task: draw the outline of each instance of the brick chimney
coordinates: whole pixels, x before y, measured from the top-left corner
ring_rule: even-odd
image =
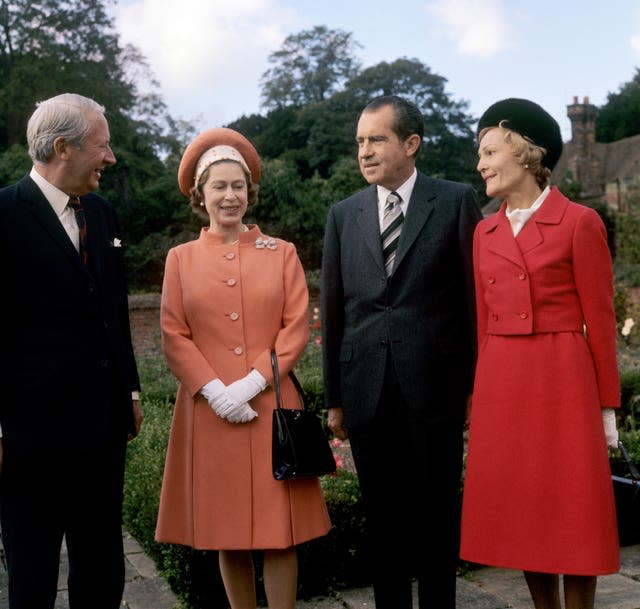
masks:
[[[595,123],[598,112],[597,107],[589,103],[589,97],[585,96],[580,104],[577,96],[573,96],[573,104],[567,106],[567,113],[572,125],[571,151],[568,160],[568,169],[572,172],[574,179],[580,183],[582,188],[581,197],[599,196],[602,192],[602,188],[598,178],[600,174],[598,161],[596,155],[595,132]]]

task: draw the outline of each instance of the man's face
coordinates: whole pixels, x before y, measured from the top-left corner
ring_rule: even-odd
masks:
[[[394,191],[409,178],[415,166],[414,154],[419,136],[412,136],[405,141],[401,141],[392,129],[394,115],[392,106],[384,106],[376,111],[367,111],[362,114],[358,123],[356,139],[358,146],[358,158],[361,171],[368,184],[377,184]]]
[[[66,190],[72,194],[83,195],[95,190],[99,187],[99,183],[103,168],[115,164],[116,159],[110,147],[110,134],[108,125],[104,116],[98,112],[90,112],[88,116],[92,126],[85,140],[80,148],[70,147],[65,174],[68,182],[72,186]]]

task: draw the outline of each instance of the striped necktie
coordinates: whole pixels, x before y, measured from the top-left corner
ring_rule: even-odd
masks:
[[[84,209],[79,197],[75,196],[71,196],[69,199],[68,205],[73,209],[78,226],[79,232],[79,252],[83,265],[87,267],[87,260],[88,256],[87,249],[87,227]]]
[[[381,236],[386,275],[389,277],[393,269],[397,247],[404,219],[404,215],[400,207],[401,197],[395,192],[391,192],[387,197],[383,215]]]

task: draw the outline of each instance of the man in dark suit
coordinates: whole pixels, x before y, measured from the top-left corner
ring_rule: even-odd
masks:
[[[10,609],[53,609],[56,596],[60,550],[64,536],[68,551],[68,591],[70,609],[117,609],[120,605],[124,584],[121,514],[126,443],[138,433],[142,418],[138,401],[139,382],[131,340],[119,225],[112,205],[90,191],[97,190],[103,169],[115,163],[104,108],[92,100],[75,94],[64,94],[39,103],[27,126],[27,138],[33,165],[31,172],[17,183],[0,190],[0,247],[2,292],[0,318],[4,325],[0,367],[0,424],[2,429],[0,473],[0,521],[8,568]]]
[[[475,192],[470,186],[431,178],[416,170],[415,159],[423,142],[424,122],[418,107],[394,95],[374,99],[361,113],[357,128],[358,157],[362,174],[371,186],[330,207],[325,231],[321,291],[325,398],[329,426],[338,439],[349,438],[364,502],[376,609],[410,609],[412,605],[412,578],[417,577],[421,609],[451,609],[455,607],[455,582],[459,543],[459,499],[465,405],[470,403],[475,356],[475,328],[472,259],[473,230],[481,215]],[[387,220],[387,202],[393,216]]]

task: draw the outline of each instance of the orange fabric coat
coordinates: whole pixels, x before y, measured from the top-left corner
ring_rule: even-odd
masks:
[[[504,209],[478,223],[474,240],[474,269],[477,299],[479,356],[477,363],[463,504],[461,557],[476,563],[541,572],[586,575],[613,573],[620,567],[614,500],[600,408],[619,406],[620,390],[617,362],[612,267],[603,223],[594,210],[572,202],[554,188],[515,239]]]
[[[274,481],[271,471],[271,416],[276,403],[269,350],[275,346],[279,361],[283,405],[296,408],[302,404],[288,375],[308,343],[308,293],[304,273],[293,244],[275,238],[273,247],[258,247],[257,239],[267,239],[255,225],[234,244],[222,244],[220,238],[204,228],[198,240],[171,249],[167,257],[161,303],[162,346],[172,371],[180,381],[169,439],[156,533],[157,541],[177,543],[201,549],[250,549],[285,548],[328,533],[331,525],[318,478],[284,482]],[[249,423],[235,424],[218,417],[198,390],[216,377],[226,385],[246,375],[254,367],[266,378],[270,386],[250,402],[259,416]]]

